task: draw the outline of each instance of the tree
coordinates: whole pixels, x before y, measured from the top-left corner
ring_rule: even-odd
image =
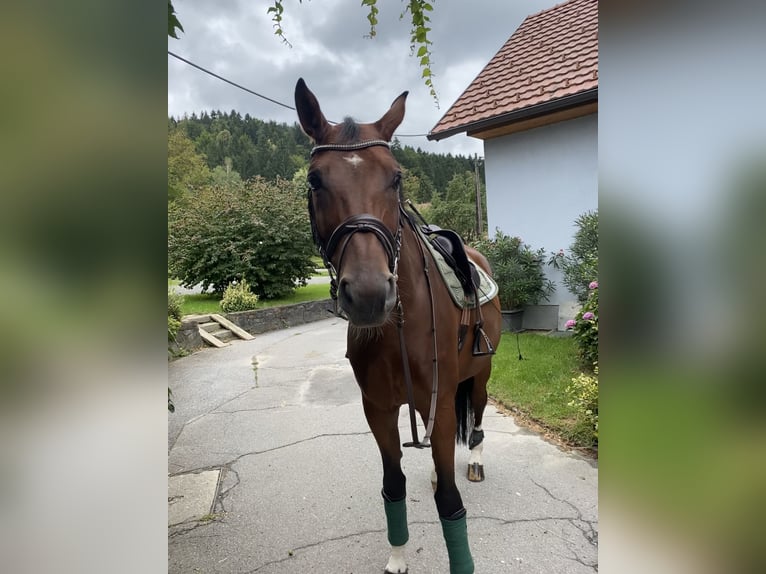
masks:
[[[404,19],[405,15],[409,12],[411,25],[410,36],[410,51],[419,61],[424,82],[438,107],[438,97],[434,86],[431,65],[431,48],[432,42],[429,38],[430,26],[430,18],[429,13],[433,11],[433,4],[425,0],[407,0],[404,10],[400,15],[400,19]],[[271,15],[275,34],[288,46],[292,46],[286,36],[282,25],[284,8],[282,0],[273,0],[273,5],[267,8],[267,13]],[[367,16],[370,26],[368,37],[372,38],[377,35],[376,27],[378,22],[377,17],[379,10],[377,6],[377,0],[362,0],[362,5],[369,8]],[[183,32],[183,28],[177,17],[171,0],[168,0],[168,36],[173,38],[178,39],[176,30]]]
[[[208,167],[212,170],[219,166],[225,166],[226,158],[231,158],[231,170],[238,172],[244,181],[259,175],[269,179],[279,177],[290,179],[297,170],[307,165],[311,147],[309,139],[295,123],[291,125],[263,121],[246,115],[242,117],[239,113],[223,113],[215,111],[210,115],[203,111],[199,117],[193,115],[179,119],[168,118],[169,131],[180,130],[192,140],[198,153],[206,159]],[[451,178],[457,173],[473,170],[472,160],[466,156],[439,155],[399,144],[391,149],[404,174],[405,195],[417,203],[428,203],[439,190],[443,196]]]
[[[169,132],[168,137],[168,197],[172,202],[190,191],[199,189],[210,182],[211,174],[204,156],[198,153],[192,140],[180,129],[176,129]]]
[[[213,186],[243,189],[244,184],[238,172],[231,169],[231,160],[227,158],[224,166],[217,166],[212,172],[211,177]]]
[[[466,242],[476,238],[476,213],[475,206],[476,190],[473,172],[467,171],[460,174],[455,174],[448,183],[443,199],[437,195],[433,199],[431,208],[426,210],[424,215],[429,221],[443,228],[451,229],[459,233]],[[485,194],[482,186],[482,201],[485,202]],[[484,207],[483,214],[487,213]]]
[[[315,253],[307,212],[305,194],[288,181],[280,179],[270,183],[262,178],[254,178],[241,187],[233,186],[208,186],[187,197],[186,201],[171,203],[168,214],[168,264],[171,274],[181,280],[182,285],[189,287],[201,283],[205,290],[210,286],[220,294],[232,281],[245,279],[258,296],[264,299],[278,298],[290,294],[297,284],[305,284],[315,268],[311,258]]]

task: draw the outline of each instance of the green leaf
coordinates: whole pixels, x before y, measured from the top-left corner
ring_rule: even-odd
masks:
[[[424,45],[420,47],[417,53],[417,57],[421,57],[427,54],[427,47]]]
[[[173,38],[178,39],[178,36],[176,32],[176,28],[182,32],[184,32],[183,28],[176,16],[174,8],[172,4],[171,0],[168,0],[168,36]]]

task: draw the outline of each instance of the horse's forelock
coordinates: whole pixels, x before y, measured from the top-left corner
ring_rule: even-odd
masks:
[[[337,143],[344,144],[358,143],[360,136],[360,126],[350,117],[345,117],[343,121],[339,126],[338,139]]]

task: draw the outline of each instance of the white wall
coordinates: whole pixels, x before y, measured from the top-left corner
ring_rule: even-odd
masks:
[[[487,189],[488,225],[491,236],[498,227],[507,235],[518,236],[535,249],[542,247],[548,252],[568,249],[572,242],[575,230],[574,221],[582,212],[598,209],[598,176],[597,113],[587,116],[488,140],[484,144]],[[548,304],[559,304],[559,329],[563,328],[563,323],[574,315],[579,306],[561,281],[561,274],[546,265],[546,273],[558,285]]]

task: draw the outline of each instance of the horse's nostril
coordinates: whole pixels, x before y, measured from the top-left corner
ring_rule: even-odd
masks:
[[[351,305],[352,300],[350,286],[348,279],[342,278],[339,283],[339,294],[342,300],[343,301]]]

